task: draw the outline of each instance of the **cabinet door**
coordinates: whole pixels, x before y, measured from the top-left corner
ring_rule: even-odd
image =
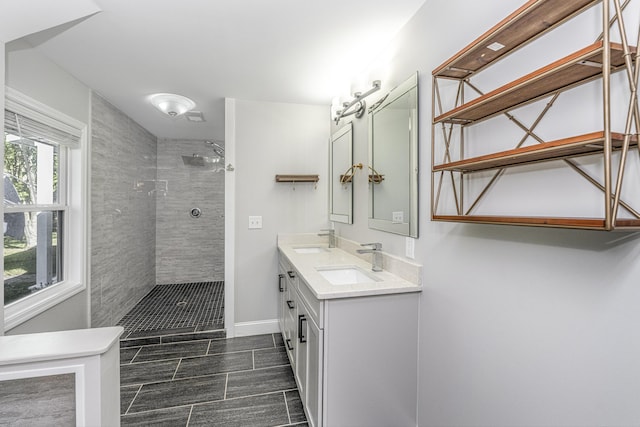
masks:
[[[308,350],[308,343],[307,338],[308,336],[307,327],[309,316],[307,309],[298,296],[297,327],[297,333],[296,337],[297,341],[297,364],[295,370],[295,374],[298,380],[299,390],[300,395],[303,405],[306,405],[307,372]]]
[[[296,371],[296,375],[298,379],[301,399],[306,411],[309,425],[315,427],[321,426],[322,380],[322,367],[323,331],[318,327],[309,313],[308,309],[304,303],[300,300],[298,304],[298,351]]]
[[[306,400],[305,404],[307,409],[308,419],[309,426],[318,427],[322,425],[322,379],[323,357],[323,330],[319,329],[311,317],[306,322],[306,335],[307,357],[306,364],[307,368],[306,381]]]
[[[295,297],[296,291],[290,288],[285,292],[286,297],[284,309],[286,311],[285,316],[284,340],[287,351],[292,367],[295,368],[296,364],[297,331],[297,298]]]

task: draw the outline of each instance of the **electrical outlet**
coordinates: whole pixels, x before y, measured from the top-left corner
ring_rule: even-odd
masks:
[[[262,227],[262,216],[249,216],[249,229],[261,229]]]
[[[403,211],[394,211],[396,212],[392,212],[392,222],[395,223],[403,223],[404,221],[404,215]]]
[[[414,239],[410,237],[406,237],[405,245],[405,256],[409,258],[414,259],[415,257],[415,239]]]

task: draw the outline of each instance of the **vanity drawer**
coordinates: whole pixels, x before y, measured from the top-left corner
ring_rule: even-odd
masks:
[[[321,330],[324,326],[323,302],[317,299],[309,288],[309,287],[302,277],[298,277],[298,288],[299,294],[304,301],[304,302],[309,309],[309,314]]]

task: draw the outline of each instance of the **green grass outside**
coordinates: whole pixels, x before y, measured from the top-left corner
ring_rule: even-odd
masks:
[[[36,274],[36,247],[26,249],[26,244],[18,240],[5,236],[4,239],[4,277],[5,279],[18,276],[24,274]]]
[[[4,236],[4,277],[5,281],[4,294],[4,303],[5,305],[31,294],[31,291],[27,288],[35,284],[36,266],[36,247],[27,248],[24,242]]]

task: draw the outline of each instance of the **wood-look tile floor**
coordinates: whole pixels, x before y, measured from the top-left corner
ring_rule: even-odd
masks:
[[[224,331],[192,332],[185,330],[166,331],[131,334],[121,341],[121,426],[214,426],[219,427],[236,426],[241,427],[308,426],[293,375],[280,333],[228,339],[224,339]]]

